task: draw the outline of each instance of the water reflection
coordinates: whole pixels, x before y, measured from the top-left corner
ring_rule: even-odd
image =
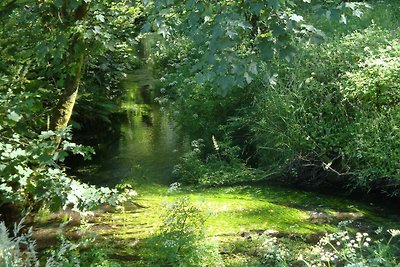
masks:
[[[185,150],[185,142],[181,135],[178,134],[174,123],[170,119],[164,110],[153,102],[152,85],[152,76],[145,70],[140,70],[129,76],[123,85],[127,91],[126,100],[122,103],[122,107],[126,112],[127,118],[126,122],[121,125],[121,138],[114,143],[109,145],[99,152],[97,165],[99,166],[91,175],[92,182],[99,185],[107,185],[111,186],[116,184],[127,178],[144,182],[153,182],[165,184],[171,184],[171,175],[173,167]]]

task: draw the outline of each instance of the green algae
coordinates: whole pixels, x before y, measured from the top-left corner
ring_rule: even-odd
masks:
[[[351,225],[355,231],[364,230],[372,231],[379,227],[390,228],[395,227],[397,220],[395,215],[382,214],[379,208],[341,197],[328,196],[310,192],[299,191],[277,186],[236,186],[216,188],[207,188],[185,187],[171,192],[167,186],[156,184],[142,184],[137,187],[138,195],[133,204],[126,204],[124,210],[105,215],[100,223],[109,226],[98,231],[107,243],[114,248],[115,253],[114,257],[118,259],[129,258],[123,261],[125,266],[147,266],[142,260],[149,255],[142,255],[143,251],[142,245],[158,234],[162,221],[165,216],[165,207],[183,197],[189,197],[192,203],[198,207],[208,215],[206,226],[209,239],[220,243],[220,249],[228,251],[224,255],[225,266],[257,266],[257,257],[252,256],[252,248],[246,236],[269,231],[278,235],[282,241],[296,247],[305,248],[309,242],[314,243],[327,232],[339,231],[338,222],[345,220],[352,220],[356,222]]]
[[[155,233],[160,225],[165,206],[183,196],[188,196],[192,202],[208,214],[207,227],[210,236],[233,234],[239,234],[247,231],[262,230],[272,230],[289,235],[301,236],[302,235],[319,234],[338,230],[337,223],[342,220],[356,220],[369,227],[387,226],[395,224],[395,218],[386,217],[380,217],[377,211],[368,205],[343,198],[320,195],[315,193],[296,191],[290,189],[279,187],[242,186],[204,189],[189,188],[183,188],[179,191],[169,192],[167,186],[153,185],[148,185],[138,188],[139,195],[133,208],[127,206],[123,212],[112,213],[104,223],[111,225],[111,229],[103,231],[103,234],[107,234],[119,239],[144,239]]]

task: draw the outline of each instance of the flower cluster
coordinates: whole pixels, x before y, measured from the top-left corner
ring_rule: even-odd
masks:
[[[355,262],[365,262],[363,255],[367,253],[372,241],[368,233],[357,232],[355,236],[351,236],[348,231],[342,231],[337,233],[327,234],[321,238],[317,245],[312,248],[310,253],[311,257],[311,262],[310,266],[329,266],[338,264],[341,265],[348,263]]]
[[[171,184],[170,185],[167,192],[170,193],[172,193],[180,190],[181,188],[181,184],[179,182],[175,182]]]
[[[400,235],[400,230],[398,229],[388,229],[387,232],[393,237]]]
[[[288,250],[286,248],[279,244],[278,239],[275,237],[271,237],[267,235],[261,237],[264,238],[264,239],[260,249],[262,251],[264,259],[264,263],[271,263],[284,262],[287,258],[289,254]]]

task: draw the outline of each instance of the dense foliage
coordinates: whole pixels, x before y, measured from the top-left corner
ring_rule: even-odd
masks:
[[[166,47],[160,46],[160,66],[167,66],[162,77],[163,85],[160,102],[172,106],[173,117],[193,140],[203,139],[203,146],[190,152],[176,170],[177,176],[190,183],[210,180],[207,184],[216,184],[254,179],[250,173],[236,174],[242,163],[266,171],[264,177],[285,178],[295,178],[312,186],[326,184],[347,185],[369,189],[379,188],[394,194],[397,190],[398,170],[396,158],[398,144],[396,111],[398,79],[398,30],[393,20],[399,9],[394,3],[391,10],[381,17],[387,7],[379,4],[361,12],[359,4],[345,4],[341,14],[332,5],[315,7],[316,12],[331,15],[326,18],[313,14],[303,6],[288,5],[270,9],[252,9],[252,4],[232,1],[229,11],[211,12],[206,4],[192,7],[182,16],[176,15],[172,16],[181,20],[181,26],[168,32],[176,41],[171,40]],[[223,13],[228,19],[227,25],[218,21]],[[267,58],[264,50],[266,43],[271,50]],[[339,21],[348,25],[343,26],[331,19],[340,16]],[[348,18],[344,15],[349,10],[353,12],[353,18]],[[313,35],[305,34],[304,29],[313,29]],[[213,7],[212,11],[222,10],[222,6]],[[233,167],[233,171],[225,167],[224,162]],[[306,19],[314,22],[314,26],[305,23]],[[294,11],[303,12],[304,16],[295,15]],[[297,49],[287,54],[292,46]],[[220,148],[215,150],[215,140]],[[318,25],[326,32],[317,30]],[[219,161],[220,168],[215,168]]]
[[[58,267],[63,266],[68,267],[79,266],[102,267],[118,267],[120,265],[107,259],[105,250],[97,248],[86,251],[94,240],[92,237],[88,237],[78,243],[72,243],[62,237],[61,245],[49,249],[40,257],[36,248],[35,247],[35,242],[32,238],[32,228],[27,232],[23,232],[23,220],[20,223],[15,225],[11,234],[2,221],[0,224],[0,266],[5,267],[36,267],[40,266],[51,267]]]
[[[287,240],[281,240],[267,233],[252,236],[247,240],[240,240],[236,245],[236,250],[251,250],[256,257],[246,266],[277,266],[281,267],[298,266],[303,266],[340,267],[338,266],[350,267],[361,266],[359,267],[392,266],[397,266],[399,262],[398,258],[395,254],[398,247],[398,242],[397,238],[399,231],[394,229],[390,229],[386,232],[379,228],[375,233],[369,234],[365,232],[352,233],[347,230],[343,230],[336,233],[327,234],[319,239],[316,244],[306,247],[296,247]],[[232,265],[236,267],[241,265]]]
[[[332,183],[351,178],[356,186],[374,187],[385,184],[385,179],[398,180],[396,163],[390,155],[395,152],[398,143],[394,120],[397,113],[392,101],[396,102],[395,92],[398,84],[396,61],[398,57],[398,42],[396,38],[396,32],[388,31],[373,26],[361,32],[354,33],[336,39],[319,47],[307,46],[299,57],[298,62],[294,67],[285,66],[281,73],[282,79],[270,94],[257,103],[257,117],[262,119],[252,128],[261,148],[269,149],[273,152],[261,152],[264,162],[269,163],[277,162],[270,154],[274,154],[283,164],[279,167],[292,168],[316,183],[321,178],[333,179]],[[328,172],[321,173],[322,168]]]
[[[89,159],[94,150],[71,142],[71,128],[66,126],[70,119],[77,98],[79,103],[77,111],[80,119],[75,119],[74,127],[91,127],[94,123],[90,120],[104,121],[106,125],[95,124],[104,131],[111,126],[110,113],[117,111],[118,82],[125,75],[122,70],[126,71],[135,65],[134,43],[137,36],[135,24],[137,18],[141,15],[140,4],[123,2],[117,4],[109,1],[36,1],[6,1],[0,5],[1,16],[0,45],[0,115],[0,151],[1,155],[0,170],[0,205],[5,213],[10,205],[18,209],[37,209],[44,204],[52,209],[67,208],[82,210],[91,208],[105,202],[115,202],[119,197],[115,195],[116,191],[107,188],[97,189],[93,186],[83,184],[67,176],[63,162],[68,155],[77,154]]]

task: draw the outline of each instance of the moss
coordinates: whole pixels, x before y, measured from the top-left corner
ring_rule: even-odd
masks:
[[[160,218],[163,213],[163,207],[167,204],[173,202],[182,195],[186,195],[205,212],[209,213],[207,224],[210,236],[232,234],[239,235],[243,232],[257,230],[275,230],[285,235],[302,236],[317,234],[338,230],[337,223],[342,220],[352,219],[370,227],[392,225],[396,222],[386,215],[385,218],[379,216],[379,212],[364,204],[341,198],[314,194],[309,192],[301,192],[279,187],[257,187],[243,186],[207,189],[184,188],[178,192],[168,193],[168,187],[157,185],[146,185],[138,188],[139,196],[134,207],[126,207],[124,212],[114,213],[107,217],[103,223],[109,224],[112,228],[102,230],[102,234],[123,240],[142,239],[151,236],[160,224]]]

